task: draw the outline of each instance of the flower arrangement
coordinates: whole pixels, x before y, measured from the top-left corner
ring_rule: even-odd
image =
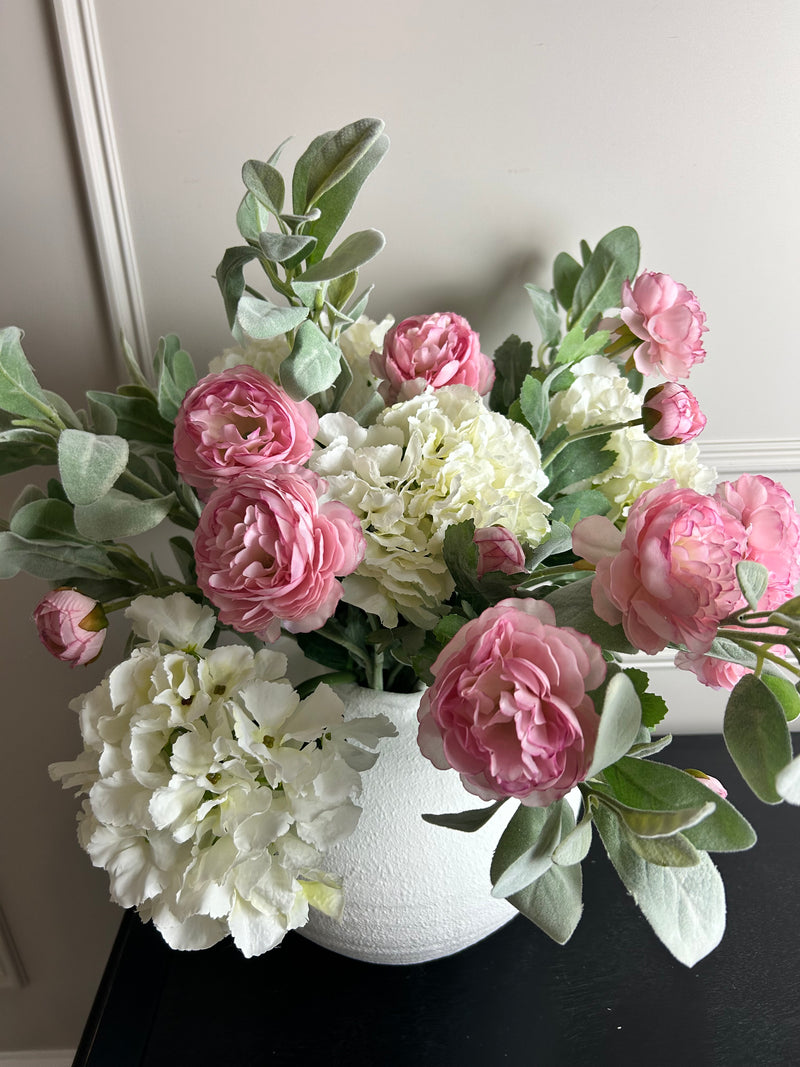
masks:
[[[367,118],[313,140],[294,165],[290,208],[277,152],[243,167],[245,194],[236,216],[243,243],[226,250],[216,275],[235,342],[200,378],[175,335],[161,339],[150,370],[125,346],[129,380],[114,393],[90,391],[82,412],[41,387],[23,352],[19,328],[0,331],[0,472],[55,464],[59,475],[21,492],[0,535],[0,574],[28,571],[52,585],[33,616],[46,649],[75,668],[100,657],[109,619],[121,610],[131,626],[128,653],[93,691],[75,700],[84,749],[74,761],[51,766],[51,776],[82,795],[78,838],[94,864],[108,871],[113,899],[153,922],[173,947],[199,949],[229,934],[247,956],[268,950],[307,919],[309,906],[337,916],[348,887],[326,865],[326,851],[356,827],[362,774],[371,774],[380,740],[395,733],[386,716],[347,719],[336,682],[407,692],[426,685],[419,712],[419,758],[458,772],[465,788],[465,811],[425,816],[461,833],[483,825],[509,800],[519,805],[498,841],[491,868],[492,890],[562,942],[572,934],[581,914],[581,864],[596,830],[624,884],[669,950],[689,965],[715,947],[724,926],[724,892],[709,852],[750,849],[756,836],[713,777],[652,759],[671,739],[653,735],[667,709],[643,671],[625,666],[625,654],[673,649],[677,666],[730,693],[723,729],[734,764],[762,801],[800,803],[800,763],[793,761],[787,722],[799,714],[800,518],[785,488],[761,475],[718,484],[693,443],[706,420],[683,380],[704,357],[705,316],[692,292],[665,274],[639,270],[639,236],[626,226],[555,260],[552,289],[527,285],[540,337],[538,347],[511,335],[490,358],[467,320],[451,311],[376,324],[365,317],[369,289],[356,296],[359,271],[385,244],[373,228],[335,240],[363,184],[388,149],[382,122]],[[275,643],[288,634],[322,673],[295,687]],[[144,559],[133,546],[137,536],[160,527],[175,560]],[[274,294],[266,297],[245,274],[260,266]]]

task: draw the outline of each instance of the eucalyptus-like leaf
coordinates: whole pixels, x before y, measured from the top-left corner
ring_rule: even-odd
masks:
[[[352,271],[345,275],[331,281],[327,290],[327,301],[341,313],[352,296],[358,281],[358,271]],[[348,315],[348,319],[352,322],[352,316]]]
[[[773,804],[780,803],[782,798],[775,785],[776,775],[792,760],[792,747],[785,714],[779,701],[762,680],[753,675],[745,675],[735,686],[728,701],[723,722],[723,735],[730,754],[742,776],[755,794],[765,803]]]
[[[27,540],[83,541],[85,540],[78,532],[74,522],[73,507],[65,501],[45,497],[41,497],[16,506],[9,527],[12,532]]]
[[[545,541],[536,547],[526,559],[526,566],[531,571],[552,555],[557,555],[570,550],[572,545],[572,538],[570,529],[564,524],[556,521],[551,521],[549,534]]]
[[[761,599],[766,591],[769,581],[769,571],[763,564],[750,560],[745,560],[736,564],[736,575],[742,593],[751,609],[756,610]]]
[[[243,198],[237,211],[236,219],[237,227],[242,237],[250,243],[257,244],[260,234],[267,230],[269,224],[270,214],[251,192],[247,192]]]
[[[44,388],[43,393],[48,404],[61,420],[66,427],[76,429],[85,429],[78,415],[64,398],[58,394]]]
[[[598,243],[577,282],[573,296],[572,317],[575,325],[587,327],[597,315],[620,304],[622,283],[626,280],[633,280],[638,269],[640,245],[637,233],[632,227],[620,227],[605,235]]]
[[[544,384],[532,375],[528,375],[524,380],[519,395],[519,402],[521,410],[535,439],[539,440],[545,434],[551,418],[550,411],[548,390]]]
[[[259,244],[267,259],[274,263],[287,264],[296,263],[310,254],[316,243],[313,237],[301,235],[264,232],[258,238]]]
[[[319,208],[315,207],[309,210],[306,214],[282,213],[280,219],[286,223],[294,231],[300,226],[316,220],[320,218],[321,212]]]
[[[538,813],[534,818],[527,814],[531,809],[521,805],[510,821],[498,844],[491,866],[492,896],[501,899],[518,893],[542,876],[553,864],[553,852],[561,840],[562,830],[562,800],[543,810],[545,817],[543,822]],[[532,840],[528,848],[516,855],[520,838],[527,834]]]
[[[316,325],[308,319],[298,328],[294,346],[289,356],[280,365],[280,383],[293,399],[300,400],[323,391],[333,385],[339,374],[341,355],[341,350],[330,342]]]
[[[629,752],[630,756],[641,759],[650,757],[666,748],[671,742],[673,738],[671,734],[667,734],[648,742],[643,742],[633,745]]]
[[[761,680],[780,703],[787,721],[794,721],[800,714],[800,695],[794,683],[787,678],[765,673],[761,675]]]
[[[305,232],[315,237],[318,243],[310,258],[312,263],[322,258],[328,247],[350,212],[362,186],[388,150],[390,140],[382,133],[373,143],[347,175],[317,201],[317,206],[320,212],[318,221],[313,221],[305,227]]]
[[[100,546],[92,544],[76,544],[70,541],[42,540],[28,540],[10,531],[0,532],[0,578],[11,578],[21,571],[54,583],[63,583],[66,578],[119,578],[118,569]]]
[[[315,139],[297,163],[293,184],[294,210],[299,213],[305,213],[350,173],[372,146],[382,135],[384,124],[380,119],[364,118],[346,126],[335,132]],[[304,177],[298,179],[298,170]]]
[[[582,817],[573,830],[563,837],[553,853],[553,862],[560,866],[570,866],[582,862],[588,853],[591,845],[592,835],[593,808],[587,805]]]
[[[308,318],[308,309],[304,307],[285,307],[245,294],[239,300],[236,318],[238,324],[244,332],[252,338],[264,340],[275,337],[295,329]]]
[[[144,500],[112,488],[105,496],[93,503],[75,507],[75,521],[80,534],[94,541],[114,541],[141,534],[159,525],[167,516],[175,501],[174,494]]]
[[[599,618],[594,612],[591,591],[592,577],[587,577],[558,588],[544,598],[554,608],[558,626],[571,627],[591,637],[595,642],[608,651],[632,654],[637,651],[627,639],[621,626],[612,626]]]
[[[275,167],[268,163],[253,160],[249,160],[242,167],[242,179],[249,192],[274,216],[279,216],[283,206],[285,190],[283,177]]]
[[[610,440],[610,433],[603,433],[595,436],[571,441],[550,460],[545,456],[543,461],[550,480],[546,491],[541,495],[551,502],[558,495],[577,483],[594,477],[609,469],[616,461],[617,453],[611,449],[606,448]]]
[[[118,436],[100,436],[80,430],[68,429],[61,433],[58,444],[58,463],[62,484],[70,501],[77,505],[89,505],[101,499],[112,487],[127,466],[129,450],[127,441]]]
[[[604,770],[604,776],[615,797],[628,806],[645,810],[673,811],[689,807],[698,807],[712,800],[716,806],[715,811],[698,824],[684,832],[694,846],[705,851],[740,851],[749,849],[755,844],[756,835],[749,823],[729,802],[713,793],[702,782],[686,772],[665,764],[627,756]]]
[[[57,460],[57,441],[53,435],[35,429],[20,427],[0,431],[0,475],[7,474],[33,466],[54,464]]]
[[[541,333],[542,344],[551,347],[557,344],[560,336],[561,328],[561,320],[553,294],[530,282],[524,286],[532,302],[535,317]]]
[[[258,249],[250,246],[235,246],[227,249],[216,271],[216,279],[222,295],[226,311],[229,327],[233,327],[236,320],[238,306],[245,290],[244,267],[258,255]]]
[[[557,498],[553,503],[549,518],[551,522],[556,521],[566,524],[568,528],[573,528],[580,519],[593,515],[606,515],[611,507],[607,497],[601,492],[597,490],[581,490]]]
[[[707,855],[702,852],[697,865],[687,867],[661,866],[647,862],[632,849],[613,814],[601,808],[595,814],[595,821],[610,859],[622,881],[658,937],[680,962],[691,967],[718,945],[724,933],[726,908],[723,884],[718,872]]]
[[[615,798],[599,793],[598,799],[614,811],[630,831],[638,837],[649,838],[664,838],[693,827],[714,813],[716,806],[714,801],[710,799],[698,806],[669,811],[647,810],[629,807]]]
[[[483,808],[464,811],[456,813],[422,814],[422,819],[431,824],[465,832],[472,832],[476,831],[486,824],[505,802],[507,798],[503,798]]]
[[[0,330],[0,408],[12,414],[28,418],[50,417],[52,409],[24,353],[21,343],[23,331],[16,327],[7,327]]]
[[[554,289],[558,300],[564,310],[569,310],[572,304],[575,287],[584,267],[567,253],[563,252],[556,256],[553,269]]]
[[[775,783],[777,791],[783,799],[794,805],[800,805],[800,756],[797,756],[777,773]]]
[[[385,237],[379,230],[367,229],[349,235],[334,251],[330,256],[315,263],[299,276],[299,280],[307,283],[333,280],[359,268],[379,253],[385,244]]]
[[[165,420],[174,421],[185,395],[197,383],[197,377],[193,362],[189,354],[180,347],[180,340],[173,334],[161,339],[159,346],[159,372],[157,386],[157,402],[159,412]]]
[[[637,835],[622,821],[620,826],[627,843],[637,855],[647,863],[662,867],[693,867],[699,865],[701,854],[681,832],[668,837],[658,838],[649,838]]]
[[[374,284],[371,284],[369,287],[360,293],[346,309],[348,316],[355,322],[365,313],[370,294],[374,288]]]
[[[41,487],[33,484],[27,484],[20,492],[12,503],[9,513],[11,519],[20,510],[29,504],[39,500],[44,500],[48,499]]]
[[[592,762],[586,777],[591,778],[626,754],[635,740],[641,723],[641,705],[633,683],[624,673],[618,673],[611,678],[606,688]]]

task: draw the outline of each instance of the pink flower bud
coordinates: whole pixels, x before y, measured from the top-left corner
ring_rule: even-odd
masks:
[[[727,797],[727,791],[720,781],[714,777],[709,775],[704,772],[698,770],[687,768],[686,772],[700,781],[723,799]]]
[[[697,437],[706,425],[706,416],[700,411],[699,403],[693,393],[685,387],[674,382],[668,382],[651,388],[645,395],[642,410],[645,431],[652,440],[667,445],[683,444]]]
[[[427,316],[417,316],[406,319],[390,329],[385,336],[382,353],[372,352],[371,363],[372,372],[383,380],[378,389],[387,404],[411,398],[429,386],[435,389],[448,385],[465,384],[483,396],[491,389],[495,378],[494,364],[481,352],[479,336],[464,318],[454,313],[438,313]]]
[[[480,579],[487,573],[499,571],[508,574],[518,574],[524,569],[525,559],[524,552],[514,534],[503,526],[498,525],[476,529],[473,539],[478,548],[479,554],[477,572]]]
[[[663,273],[645,272],[639,275],[632,286],[627,279],[623,284],[621,317],[633,334],[643,342],[634,351],[634,361],[637,368],[644,375],[659,373],[671,380],[688,376],[693,365],[704,361],[705,353],[702,343],[702,335],[707,329],[705,323],[706,317],[692,292]]]
[[[98,657],[104,642],[108,623],[102,605],[73,589],[57,589],[44,597],[35,610],[34,617],[42,642],[51,654],[57,658],[74,666],[87,664]]]

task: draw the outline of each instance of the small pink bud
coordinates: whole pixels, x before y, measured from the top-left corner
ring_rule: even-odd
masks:
[[[524,569],[525,561],[524,552],[514,534],[504,527],[500,525],[476,529],[473,540],[478,548],[479,555],[477,572],[480,579],[487,573],[499,571],[508,574],[520,573]]]
[[[108,623],[101,604],[73,589],[58,589],[47,594],[35,609],[34,618],[42,642],[51,654],[57,658],[74,666],[87,664],[98,657],[104,642]]]
[[[702,431],[707,421],[694,394],[687,388],[674,382],[667,382],[650,389],[645,395],[642,412],[645,431],[651,439],[659,443],[669,445],[683,444],[697,437]]]
[[[706,786],[723,799],[727,797],[727,791],[720,781],[714,777],[707,774],[705,772],[690,768],[686,768],[686,772],[700,781]]]

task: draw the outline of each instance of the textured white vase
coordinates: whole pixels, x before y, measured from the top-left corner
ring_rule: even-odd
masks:
[[[421,694],[394,694],[344,685],[336,688],[347,707],[347,717],[385,713],[398,728],[398,737],[381,740],[377,765],[363,774],[362,815],[352,836],[326,853],[327,868],[344,876],[345,906],[340,922],[312,910],[312,918],[298,933],[316,943],[348,957],[375,963],[411,964],[447,956],[478,942],[518,914],[508,902],[491,898],[489,872],[492,853],[515,805],[501,809],[482,829],[470,834],[427,824],[420,814],[460,811],[481,806],[481,801],[464,790],[457,772],[436,770],[417,747],[417,712]]]

